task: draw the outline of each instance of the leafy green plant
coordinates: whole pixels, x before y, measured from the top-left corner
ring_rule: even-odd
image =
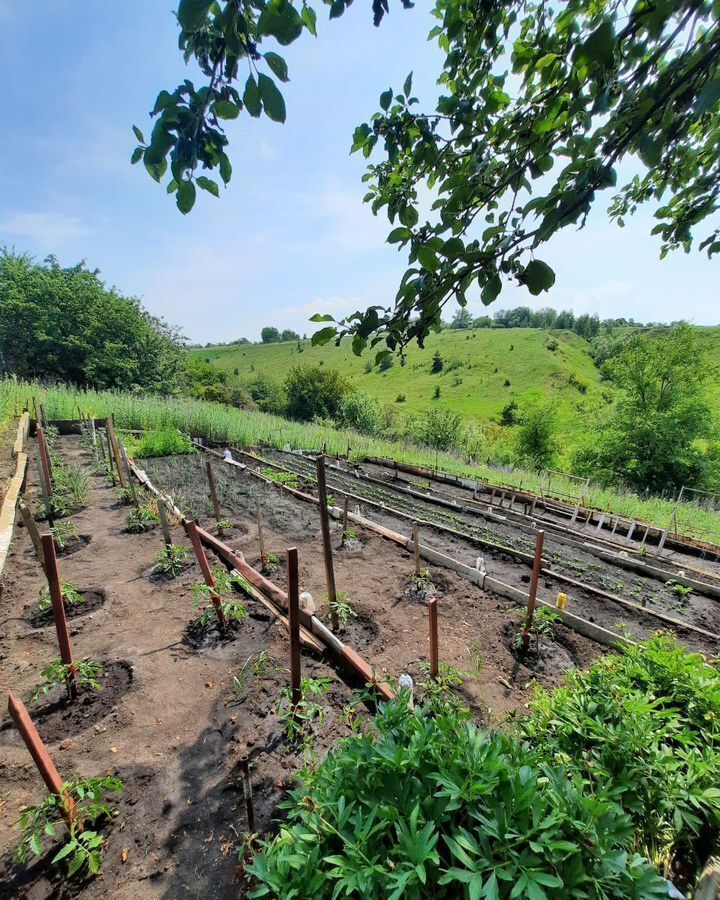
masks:
[[[240,623],[246,618],[247,610],[244,604],[233,595],[233,584],[239,582],[238,578],[230,575],[226,569],[219,567],[214,567],[211,572],[216,585],[212,588],[203,581],[192,586],[193,606],[197,607],[205,603],[199,622],[202,628],[206,626],[217,617],[214,600],[214,596],[218,598],[222,612],[226,620]]]
[[[73,509],[80,507],[86,501],[89,482],[90,470],[83,466],[69,464],[55,467],[53,473],[53,496],[58,495],[62,496]]]
[[[237,702],[243,699],[245,695],[250,674],[260,677],[266,677],[270,672],[279,671],[281,667],[277,661],[267,649],[263,649],[254,654],[250,655],[245,661],[238,674],[233,676],[232,685],[235,696]]]
[[[330,613],[331,617],[336,618],[341,628],[345,628],[351,618],[356,618],[357,614],[351,600],[346,592],[338,592],[335,599],[329,602]]]
[[[79,534],[76,525],[72,522],[59,522],[50,530],[54,541],[55,546],[58,551],[63,551],[74,541],[79,540]]]
[[[449,705],[460,705],[460,699],[458,695],[458,691],[470,674],[447,663],[440,663],[437,677],[430,676],[430,662],[423,662],[419,666],[425,677],[418,685],[418,695],[421,701],[433,707]]]
[[[39,857],[43,852],[43,843],[46,837],[55,838],[58,827],[65,830],[62,847],[51,860],[53,864],[66,861],[68,878],[86,869],[94,876],[100,871],[103,837],[92,828],[112,814],[104,795],[111,792],[121,792],[125,786],[119,778],[105,777],[96,779],[80,778],[64,783],[62,790],[63,799],[51,793],[40,804],[24,809],[20,821],[22,836],[16,854],[17,861],[22,864],[26,863],[29,852]],[[67,812],[67,800],[63,798],[68,798],[74,802],[74,816],[69,826],[65,819]]]
[[[261,845],[247,871],[257,880],[252,897],[369,897],[455,900],[459,897],[544,900],[550,895],[577,898],[666,898],[667,886],[644,859],[628,851],[632,833],[630,821],[613,803],[607,791],[588,796],[563,768],[548,765],[535,751],[505,733],[484,731],[468,721],[466,713],[446,704],[409,710],[403,701],[381,705],[371,732],[350,737],[315,769],[301,774],[302,783],[283,806],[288,815],[277,836]]]
[[[673,579],[671,579],[664,584],[670,587],[673,592],[683,599],[693,593],[693,588],[682,584]]]
[[[531,626],[528,630],[523,622],[516,634],[514,640],[515,648],[523,650],[527,649],[530,640],[534,638],[535,652],[539,652],[540,638],[555,639],[555,626],[562,621],[558,613],[548,607],[542,606],[535,609]]]
[[[140,458],[157,457],[172,455],[180,455],[196,453],[197,449],[188,436],[173,428],[166,428],[162,429],[146,431],[139,437],[129,434],[125,434],[125,444],[127,453],[131,456]]]
[[[219,533],[233,529],[236,527],[236,523],[234,521],[227,519],[222,519],[216,522],[216,527]]]
[[[269,467],[265,467],[260,470],[261,474],[270,481],[297,489],[298,487],[298,477],[296,473],[279,471]]]
[[[150,506],[145,505],[137,509],[133,509],[129,514],[127,519],[126,530],[131,533],[144,533],[150,530],[160,521],[159,516]]]
[[[421,574],[413,573],[408,578],[409,582],[414,586],[417,591],[422,591],[432,587],[434,584],[430,571],[427,567]]]
[[[76,586],[69,582],[61,581],[61,592],[64,606],[67,608],[85,603],[85,598]],[[52,607],[52,601],[48,584],[40,591],[39,606],[40,612],[44,612]]]
[[[344,534],[346,540],[349,541],[354,540],[358,537],[356,531],[349,527]]]
[[[633,847],[670,873],[677,858],[682,857],[685,865],[679,865],[680,877],[687,877],[686,865],[704,863],[693,852],[696,840],[710,847],[717,838],[720,820],[720,673],[699,654],[689,653],[663,634],[647,642],[624,647],[621,653],[602,657],[586,672],[570,671],[565,685],[550,693],[537,686],[529,718],[519,720],[520,734],[541,749],[544,759],[562,762],[594,795],[608,791],[633,820]]]
[[[164,547],[156,557],[152,573],[167,578],[176,578],[187,567],[189,560],[189,550],[184,546],[172,544]]]
[[[116,491],[116,497],[119,502],[124,505],[132,505],[134,502],[134,496],[131,487],[127,486],[119,486]]]
[[[306,742],[311,738],[309,733],[314,723],[321,724],[326,714],[326,708],[311,698],[322,697],[330,688],[332,682],[330,678],[313,678],[302,676],[300,687],[301,700],[296,704],[292,703],[292,691],[290,687],[283,689],[276,707],[276,711],[288,739],[294,744],[301,741]]]
[[[62,685],[70,692],[71,676],[71,665],[64,664],[61,659],[56,659],[42,671],[42,682],[32,697],[32,702],[36,703],[56,687]],[[74,662],[75,674],[75,682],[79,688],[86,687],[95,691],[100,691],[102,687],[99,680],[104,674],[103,665],[88,659]]]

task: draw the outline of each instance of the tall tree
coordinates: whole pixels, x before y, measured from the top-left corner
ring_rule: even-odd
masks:
[[[386,354],[423,339],[440,324],[443,306],[454,298],[462,307],[475,289],[487,305],[497,298],[506,282],[516,282],[535,296],[553,286],[556,273],[535,253],[563,227],[582,225],[602,191],[614,190],[608,214],[620,224],[642,203],[654,206],[662,255],[678,247],[688,250],[696,242],[712,256],[720,250],[720,231],[705,222],[716,211],[720,179],[720,75],[720,7],[715,0],[571,0],[436,0],[434,37],[446,55],[440,81],[443,92],[432,111],[419,112],[409,75],[401,89],[382,92],[379,112],[355,131],[352,149],[368,157],[381,147],[385,158],[369,167],[367,200],[377,214],[383,208],[394,226],[387,240],[408,251],[408,266],[391,309],[375,306],[323,327],[314,337],[317,344],[352,334],[354,351],[384,343]],[[143,161],[150,175],[160,182],[170,165],[169,189],[183,213],[193,208],[197,186],[217,196],[219,184],[197,170],[217,170],[226,184],[232,173],[222,121],[236,118],[242,110],[283,122],[286,107],[277,83],[289,79],[286,63],[274,50],[263,51],[268,39],[287,46],[307,31],[315,35],[317,15],[311,6],[286,0],[180,0],[177,12],[182,52],[198,61],[207,83],[198,89],[188,79],[173,92],[161,91],[154,106],[155,125],[147,143],[139,129],[133,162]],[[618,167],[631,158],[637,171],[625,184],[617,186]],[[437,196],[430,216],[422,218],[418,198],[429,190]],[[352,0],[324,0],[332,18],[342,15]],[[373,0],[376,24],[388,8],[387,0]],[[316,316],[316,322],[333,322],[329,316]]]

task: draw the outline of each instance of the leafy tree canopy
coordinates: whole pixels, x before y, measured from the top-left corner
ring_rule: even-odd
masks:
[[[125,390],[137,388],[166,393],[176,389],[179,374],[184,370],[184,355],[178,333],[161,320],[148,314],[137,299],[125,297],[104,285],[97,272],[88,270],[83,263],[63,269],[52,256],[42,264],[36,264],[29,257],[0,249],[0,370],[24,378],[51,378],[94,389],[116,388]]]
[[[326,324],[313,338],[319,344],[350,334],[356,354],[368,346],[384,345],[377,356],[400,350],[440,327],[443,306],[453,299],[463,307],[474,290],[489,305],[511,281],[538,295],[552,287],[556,274],[540,256],[542,246],[565,226],[581,227],[602,191],[611,191],[609,214],[619,225],[644,202],[654,207],[662,256],[676,247],[688,251],[695,242],[711,256],[720,250],[720,231],[707,221],[716,212],[720,178],[720,156],[716,153],[720,130],[720,5],[717,0],[573,0],[562,4],[533,0],[436,0],[434,37],[446,55],[439,81],[442,91],[433,110],[419,111],[410,73],[399,91],[389,88],[380,95],[380,111],[356,129],[351,149],[369,158],[378,149],[384,158],[368,167],[366,200],[376,213],[385,210],[393,227],[387,240],[408,252],[408,266],[391,309],[375,306],[335,323],[329,315],[313,317]],[[193,207],[197,186],[217,196],[219,184],[196,171],[217,169],[225,184],[232,174],[222,121],[236,118],[242,109],[283,122],[286,107],[277,83],[289,79],[285,61],[264,43],[290,44],[306,30],[315,35],[317,14],[309,5],[280,0],[180,0],[180,46],[187,59],[195,56],[208,83],[198,90],[187,80],[172,93],[161,91],[153,110],[156,122],[149,142],[136,128],[139,145],[133,154],[159,182],[170,164],[169,188],[183,213]],[[352,0],[324,0],[332,18],[342,14]],[[628,159],[635,174],[618,185],[618,167]],[[373,0],[376,24],[388,8],[387,0]],[[429,214],[418,199],[429,194],[434,200]]]

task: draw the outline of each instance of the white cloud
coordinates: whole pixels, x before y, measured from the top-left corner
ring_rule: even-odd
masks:
[[[37,212],[35,213],[16,213],[0,221],[0,235],[4,234],[13,237],[21,237],[33,241],[45,250],[53,251],[60,246],[81,236],[88,234],[90,230],[79,218],[58,213],[48,212]]]

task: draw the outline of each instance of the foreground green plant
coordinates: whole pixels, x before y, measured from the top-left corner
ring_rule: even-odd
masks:
[[[124,505],[132,505],[134,502],[134,496],[131,487],[127,486],[119,486],[115,492],[118,502]]]
[[[350,620],[357,617],[357,613],[347,593],[345,592],[337,592],[335,600],[330,600],[329,605],[331,617],[336,618],[340,627],[345,628]]]
[[[85,598],[76,586],[68,582],[61,581],[61,591],[63,603],[66,608],[81,605],[85,602]],[[40,612],[44,612],[52,607],[52,600],[48,584],[40,591],[39,606]]]
[[[302,900],[320,897],[382,897],[388,900],[480,898],[546,900],[550,896],[566,898],[667,898],[667,886],[646,861],[628,850],[632,835],[631,820],[616,807],[608,793],[586,796],[563,768],[546,765],[535,752],[508,735],[480,730],[460,711],[450,706],[410,710],[402,700],[381,706],[372,733],[351,737],[314,770],[303,772],[301,785],[283,806],[288,816],[276,837],[262,844],[248,870],[257,881],[252,897],[292,897]]]
[[[294,744],[299,743],[307,744],[311,739],[311,731],[313,724],[321,724],[324,720],[326,713],[326,708],[311,698],[323,697],[329,690],[332,682],[330,678],[313,678],[302,676],[300,684],[301,699],[297,704],[293,704],[291,687],[283,689],[280,695],[276,710],[283,728],[290,742]]]
[[[146,505],[134,510],[130,512],[127,519],[126,530],[131,533],[144,533],[150,530],[160,521],[159,516],[151,507]]]
[[[186,547],[174,544],[166,546],[160,551],[156,557],[152,573],[167,578],[176,578],[187,567],[189,560],[189,551]]]
[[[59,522],[50,530],[54,541],[55,546],[58,551],[63,551],[74,541],[79,540],[79,534],[76,525],[72,522]]]
[[[408,580],[418,592],[427,589],[432,588],[434,584],[430,570],[427,567],[421,574],[413,573],[409,576]]]
[[[238,578],[230,575],[226,569],[219,567],[214,567],[211,572],[216,585],[212,588],[203,581],[191,587],[194,608],[204,604],[199,623],[201,627],[205,627],[217,617],[216,607],[214,597],[218,599],[223,616],[226,621],[242,622],[247,617],[247,607],[234,596],[233,584],[241,582]]]
[[[74,802],[74,817],[70,826],[65,821],[67,810],[66,800],[52,794],[48,795],[42,803],[28,808],[23,813],[20,820],[22,838],[16,852],[16,860],[24,865],[30,852],[39,857],[43,852],[43,843],[47,837],[55,838],[58,827],[65,830],[62,846],[50,863],[66,862],[68,878],[86,869],[90,874],[95,875],[100,871],[103,838],[94,828],[103,819],[112,815],[110,808],[104,797],[107,793],[123,791],[124,785],[120,779],[111,777],[93,779],[79,778],[63,784],[63,795]]]
[[[528,630],[523,623],[515,635],[514,646],[520,650],[528,650],[530,641],[534,639],[534,650],[538,653],[541,638],[546,638],[552,641],[555,637],[556,631],[556,625],[562,621],[558,613],[548,607],[536,607],[533,617],[532,624]]]
[[[36,703],[56,687],[63,685],[70,695],[71,675],[71,667],[63,663],[61,659],[56,659],[42,671],[42,682],[32,697],[32,703]],[[101,664],[88,659],[74,662],[75,676],[75,682],[79,688],[85,687],[95,691],[103,690],[99,680],[104,674],[104,668]]]
[[[70,464],[63,464],[54,468],[53,475],[53,496],[60,495],[75,509],[81,506],[86,501],[89,482],[90,470],[82,466]]]
[[[704,861],[694,854],[695,843],[702,838],[702,846],[713,846],[720,829],[720,675],[701,655],[687,653],[668,636],[659,636],[641,645],[624,647],[622,654],[603,657],[586,672],[571,671],[565,685],[550,693],[537,687],[529,718],[519,720],[520,734],[541,749],[543,758],[564,763],[593,795],[608,791],[633,820],[633,847],[670,873],[678,858],[699,868]]]

